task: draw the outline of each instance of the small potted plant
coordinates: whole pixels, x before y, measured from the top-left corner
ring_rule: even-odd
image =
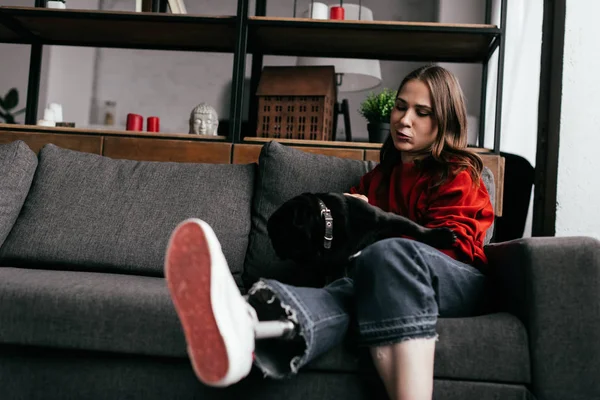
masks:
[[[376,143],[383,143],[389,134],[390,130],[390,116],[394,107],[397,91],[385,88],[380,93],[376,94],[371,92],[364,101],[360,105],[359,113],[368,121],[367,127],[369,138],[369,142]]]
[[[19,96],[17,88],[13,88],[8,91],[8,93],[3,97],[0,96],[0,120],[4,120],[5,123],[10,124],[15,124],[15,116],[25,112],[25,108],[17,111],[13,111],[14,108],[16,108],[19,102]]]

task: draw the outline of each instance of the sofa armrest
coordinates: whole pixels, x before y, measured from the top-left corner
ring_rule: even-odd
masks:
[[[501,307],[515,314],[523,321],[528,331],[532,364],[532,389],[537,398],[546,400],[585,399],[600,398],[600,381],[598,377],[600,363],[600,241],[587,237],[548,237],[522,239],[486,246],[486,253],[489,259],[491,274]]]

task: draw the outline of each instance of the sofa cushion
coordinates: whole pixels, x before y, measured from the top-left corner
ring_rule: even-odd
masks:
[[[163,278],[117,274],[70,271],[53,271],[0,267],[0,343],[97,351],[102,352],[185,358],[187,354],[183,334]],[[521,321],[509,313],[497,313],[469,318],[440,319],[437,326],[439,341],[436,346],[435,376],[439,378],[521,383],[530,383],[530,361],[526,330]],[[370,367],[361,354],[348,343],[331,350],[305,367],[302,371],[349,372],[360,372]]]
[[[372,169],[377,163],[308,153],[272,141],[263,146],[259,158],[258,174],[252,207],[252,227],[249,240],[249,247],[245,258],[244,283],[248,286],[261,277],[275,279],[285,283],[307,286],[317,286],[323,283],[307,269],[297,265],[288,260],[284,261],[278,259],[271,245],[266,228],[268,219],[275,210],[287,200],[304,192],[343,192],[358,184],[362,175]]]
[[[0,248],[8,235],[17,219],[30,188],[38,162],[36,155],[23,141],[15,141],[8,144],[0,144]]]
[[[438,320],[437,329],[439,340],[436,345],[434,376],[437,378],[475,380],[500,382],[529,383],[531,379],[530,363],[527,332],[522,322],[513,315],[506,313],[497,313],[467,318],[442,318]],[[367,351],[359,352],[345,344],[337,347],[307,365],[306,370],[334,372],[349,372],[371,368]]]
[[[41,270],[6,267],[0,267],[0,343],[24,345],[147,355],[185,357],[187,353],[182,330],[163,278],[132,275],[75,271]]]
[[[162,276],[165,250],[173,228],[184,219],[194,217],[202,218],[211,225],[220,241],[226,258],[239,285],[250,228],[250,210],[253,188],[255,165],[203,164],[117,160],[102,156],[63,149],[53,145],[47,145],[40,152],[38,169],[21,215],[0,251],[0,260],[4,265],[66,268],[85,271],[107,271]]]

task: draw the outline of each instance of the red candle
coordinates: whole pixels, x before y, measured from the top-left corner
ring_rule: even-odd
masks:
[[[150,132],[159,132],[159,118],[154,116],[152,116],[147,118],[147,131]]]
[[[330,19],[333,20],[344,20],[345,18],[344,12],[344,8],[339,6],[334,6],[330,8]]]
[[[137,114],[136,114],[131,113],[127,114],[127,119],[126,130],[131,131],[142,131],[143,129],[143,118],[142,116]]]

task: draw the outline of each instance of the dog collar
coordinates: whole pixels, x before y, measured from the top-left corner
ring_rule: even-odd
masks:
[[[320,215],[324,218],[325,222],[324,249],[331,249],[331,243],[333,239],[332,232],[333,234],[333,219],[330,211],[322,200],[318,198],[320,209]]]

